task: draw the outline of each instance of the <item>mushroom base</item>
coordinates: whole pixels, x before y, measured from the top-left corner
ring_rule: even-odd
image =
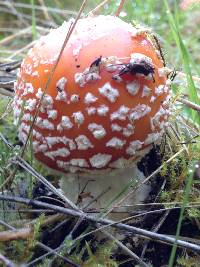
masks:
[[[72,201],[77,204],[80,208],[94,212],[102,212],[108,210],[112,207],[115,207],[112,213],[108,217],[116,220],[126,217],[129,212],[136,210],[136,204],[143,202],[147,197],[150,191],[150,185],[142,185],[133,193],[130,192],[134,189],[134,185],[136,185],[145,179],[145,177],[142,172],[140,172],[136,166],[123,169],[119,170],[116,172],[109,174],[88,176],[77,174],[68,174],[64,176],[61,180],[60,184],[61,188],[66,196]],[[126,199],[117,207],[114,206],[121,200],[124,198]],[[126,194],[129,197],[125,198]]]

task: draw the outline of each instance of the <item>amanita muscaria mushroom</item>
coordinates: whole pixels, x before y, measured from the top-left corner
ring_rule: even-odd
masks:
[[[95,207],[103,207],[107,203],[128,184],[135,174],[133,170],[137,160],[148,151],[153,143],[159,141],[164,131],[167,122],[169,111],[169,85],[159,50],[150,34],[142,29],[134,27],[116,17],[103,15],[95,17],[90,17],[79,20],[65,48],[45,94],[32,132],[34,156],[41,162],[53,169],[65,173],[67,177],[62,180],[62,186],[66,188],[66,195],[75,202],[79,200],[83,206],[110,187],[110,190],[95,203]],[[15,123],[20,117],[19,138],[25,144],[31,124],[51,71],[57,59],[71,22],[66,22],[60,28],[51,30],[48,35],[41,38],[29,52],[22,64],[15,87],[14,112]],[[143,193],[138,197],[143,199]],[[129,200],[137,196],[133,195]],[[92,180],[87,184],[87,180]]]

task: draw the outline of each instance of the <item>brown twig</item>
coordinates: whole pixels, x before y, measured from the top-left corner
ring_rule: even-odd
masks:
[[[20,229],[4,231],[0,232],[0,242],[5,242],[15,240],[24,240],[28,239],[31,235],[33,233],[31,228],[24,228]]]
[[[120,5],[119,5],[115,15],[118,17],[120,14],[123,8],[125,1],[126,0],[121,0]]]
[[[27,229],[31,229],[31,227],[26,228],[22,229],[19,229],[19,230],[7,224],[6,226],[10,229],[11,228],[13,229],[10,231],[5,231],[5,232],[4,239],[11,237],[7,240],[2,240],[0,239],[0,241],[8,241],[22,239],[20,240],[26,239],[30,237],[30,235],[25,236],[25,238],[21,238],[23,237],[22,232],[22,230]],[[69,259],[61,255],[56,252],[57,249],[52,249],[49,247],[38,241],[36,242],[37,246],[38,246],[44,250],[48,251],[48,252],[45,256],[53,254],[60,258],[70,266],[75,267],[80,267],[80,266],[76,264]],[[12,236],[12,232],[13,233],[18,233],[19,237],[20,238],[16,238],[16,234],[14,239],[11,238]],[[1,258],[2,255],[0,253],[0,260],[1,262],[1,259],[4,259],[2,260],[5,264],[5,262],[3,260],[7,260],[6,259],[5,257],[3,258]],[[5,265],[8,267],[15,267],[15,265]],[[34,260],[36,262],[41,259],[40,258],[40,257]],[[32,264],[28,263],[28,264],[24,266],[32,266]],[[0,237],[2,233],[4,234],[4,232],[2,232],[0,232]],[[57,214],[56,216],[61,216]],[[31,233],[32,235],[32,232]],[[9,261],[8,262],[9,264]]]
[[[51,209],[63,214],[66,214],[73,217],[81,218],[83,217],[89,221],[104,225],[104,227],[96,230],[101,230],[107,228],[105,227],[111,226],[120,230],[124,230],[130,233],[139,235],[140,236],[145,238],[154,240],[158,242],[163,242],[167,244],[172,245],[175,243],[180,247],[199,253],[200,253],[200,246],[199,246],[195,244],[183,241],[174,237],[169,237],[168,235],[160,234],[156,233],[136,227],[132,226],[106,219],[94,217],[82,212],[50,204],[39,201],[19,197],[3,195],[0,195],[0,200],[21,203],[28,205],[34,205],[40,207]],[[83,236],[79,236],[79,239],[83,238],[84,234]]]
[[[198,111],[196,112],[200,113],[200,105],[194,103],[186,99],[181,98],[177,98],[176,101],[181,103],[192,109]]]

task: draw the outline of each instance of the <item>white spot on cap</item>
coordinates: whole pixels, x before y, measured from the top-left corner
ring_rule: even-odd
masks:
[[[75,140],[77,144],[78,150],[86,150],[90,148],[93,148],[93,146],[88,138],[84,135],[80,135],[76,138],[75,139]]]
[[[142,93],[142,97],[148,97],[151,93],[151,88],[147,87],[149,86],[144,85]]]
[[[117,70],[117,66],[113,64],[106,64],[106,66],[105,67],[108,72],[115,72]]]
[[[83,123],[84,121],[84,116],[82,112],[80,111],[73,113],[72,116],[74,119],[75,123],[77,123],[79,125]]]
[[[37,148],[37,152],[44,152],[48,150],[48,148],[47,144],[40,144]]]
[[[64,136],[47,136],[49,137],[45,137],[45,139],[49,147],[51,148],[53,145],[61,143],[65,145],[69,145],[68,146],[70,150],[74,150],[76,149],[76,145],[73,140],[68,138]]]
[[[59,101],[66,101],[67,99],[67,95],[65,91],[58,91],[57,95],[55,99]]]
[[[92,123],[88,125],[88,129],[92,132],[93,136],[97,139],[99,139],[103,138],[106,134],[106,132],[103,126],[95,123]]]
[[[132,82],[127,84],[126,87],[127,91],[132,95],[134,96],[135,95],[138,93],[140,87],[140,83],[138,81],[134,81]]]
[[[80,95],[74,94],[72,96],[71,94],[70,101],[71,103],[75,103],[79,101],[80,97],[78,96]]]
[[[34,77],[39,77],[39,75],[38,71],[35,71],[31,73],[31,76]]]
[[[155,96],[151,96],[150,100],[150,104],[151,103],[155,102],[156,98]]]
[[[90,104],[95,102],[99,99],[93,95],[93,94],[89,92],[89,93],[86,94],[84,101],[85,104]]]
[[[138,140],[130,142],[129,146],[126,150],[126,153],[129,155],[135,155],[136,151],[142,148],[143,142],[139,141],[141,140]]]
[[[101,105],[101,106],[97,108],[97,114],[100,116],[106,116],[107,112],[108,114],[109,108],[105,105]]]
[[[85,77],[85,81],[87,82],[94,81],[102,79],[101,78],[98,73],[94,72],[89,73],[91,72],[87,73]]]
[[[27,100],[26,101],[25,110],[34,111],[36,107],[37,101],[36,99],[29,99]]]
[[[29,125],[24,122],[22,122],[20,126],[20,131],[22,131],[22,130],[28,133],[29,133],[30,127],[30,125]]]
[[[27,93],[34,93],[34,89],[32,84],[30,83],[26,83],[26,87]]]
[[[83,73],[76,73],[74,76],[75,83],[79,84],[80,87],[83,87],[85,84],[85,77]]]
[[[102,95],[107,98],[110,102],[114,103],[119,95],[119,93],[117,89],[113,88],[109,82],[108,81],[105,85],[98,89],[101,95]]]
[[[77,46],[73,49],[72,53],[74,54],[72,55],[77,57],[78,56],[81,49],[82,49],[82,45],[79,41],[78,45],[75,45]]]
[[[115,131],[120,132],[123,128],[119,125],[115,123],[114,123],[110,125],[112,126],[111,127],[112,131]]]
[[[135,108],[131,109],[131,111],[129,115],[130,120],[137,120],[143,117],[149,113],[151,112],[151,107],[148,106],[144,104],[138,104]]]
[[[71,159],[70,162],[71,165],[83,168],[88,167],[89,167],[89,166],[86,160],[82,158],[73,158],[75,159]]]
[[[42,103],[42,107],[47,108],[52,108],[53,103],[53,99],[50,95],[46,94],[43,96]]]
[[[96,114],[96,108],[94,107],[90,107],[86,108],[86,109],[89,116]]]
[[[48,117],[49,119],[53,119],[53,120],[57,118],[57,114],[58,114],[57,110],[47,110]]]
[[[167,116],[168,110],[165,109],[161,106],[157,113],[153,116],[155,117],[152,117],[150,121],[151,123],[151,130],[154,131],[156,130],[154,129],[160,126],[160,121],[163,116],[163,119],[166,114]]]
[[[161,134],[159,133],[151,133],[149,134],[148,135],[146,139],[145,138],[144,144],[147,145],[151,144],[159,140],[161,136]]]
[[[69,161],[67,161],[57,160],[56,163],[58,167],[65,170],[69,170]]]
[[[35,138],[42,141],[43,139],[43,138],[42,134],[34,129],[33,128],[32,134]]]
[[[52,159],[53,161],[55,158],[56,157],[66,157],[70,155],[70,151],[66,148],[58,148],[57,150],[53,151],[49,151],[44,153],[44,155]]]
[[[110,161],[112,157],[113,156],[106,154],[102,154],[100,153],[95,155],[89,159],[92,166],[92,167],[97,168],[102,168],[106,166]]]
[[[36,94],[36,97],[40,99],[42,97],[43,93],[44,92],[40,89],[42,88],[39,88]]]
[[[62,116],[61,123],[57,125],[57,130],[63,131],[61,130],[65,129],[70,129],[74,126],[73,125],[70,120],[68,116]]]
[[[166,76],[169,72],[170,71],[166,69],[168,68],[163,67],[162,68],[158,68],[158,73],[159,77],[166,77]]]
[[[22,120],[25,121],[29,121],[33,120],[33,116],[29,113],[26,113],[22,116]],[[20,114],[19,113],[19,115],[20,115]]]
[[[131,124],[127,124],[127,127],[123,128],[123,135],[126,137],[128,137],[132,135],[133,133],[134,135],[134,126]]]
[[[152,63],[152,59],[149,57],[143,54],[139,53],[133,53],[132,52],[131,57],[130,63],[134,64],[137,63],[142,63],[140,62],[144,61],[150,64]]]
[[[120,139],[115,137],[114,137],[106,143],[106,147],[110,147],[118,149],[120,149],[125,145],[126,141]]]
[[[65,86],[67,82],[67,79],[65,77],[61,77],[63,78],[60,78],[56,84],[56,87],[58,91],[64,91]]]
[[[155,88],[155,94],[159,96],[160,95],[164,93],[165,89],[165,85],[162,84],[160,85],[159,86]]]
[[[112,113],[110,117],[112,121],[113,120],[118,120],[116,119],[121,120],[126,120],[126,117],[130,109],[127,107],[123,105],[117,110],[117,111]]]
[[[54,130],[54,124],[49,121],[49,120],[41,118],[42,117],[38,117],[37,116],[35,125],[42,129]]]

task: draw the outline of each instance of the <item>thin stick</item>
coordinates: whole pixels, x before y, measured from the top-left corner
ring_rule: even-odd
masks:
[[[127,231],[133,234],[136,234],[143,237],[148,239],[149,238],[156,241],[161,242],[163,242],[172,245],[175,243],[179,246],[183,248],[188,249],[195,252],[200,253],[200,246],[199,246],[195,244],[180,240],[170,236],[156,233],[146,230],[132,226],[110,220],[101,218],[97,218],[84,213],[84,218],[92,222],[98,223],[104,225],[104,228],[108,226],[111,226],[118,229]],[[34,200],[25,198],[10,196],[4,195],[0,195],[0,200],[21,203],[28,205],[34,205],[36,206],[54,210],[60,213],[67,214],[67,215],[79,218],[83,217],[83,213],[81,212],[66,208]],[[98,229],[96,230],[102,230],[102,228]],[[85,235],[78,237],[81,238]]]
[[[101,3],[87,14],[87,16],[93,16],[97,14],[98,14],[99,10],[107,3],[109,2],[109,0],[105,0]]]
[[[3,263],[5,267],[16,267],[16,265],[11,261],[1,254],[0,255],[0,262],[2,262]]]
[[[21,166],[23,166],[23,168],[31,174],[41,182],[53,192],[63,200],[72,208],[76,210],[79,210],[77,206],[65,196],[52,185],[52,183],[51,183],[40,174],[33,169],[23,158],[19,158],[18,156],[19,160],[13,161],[13,163],[18,164]]]
[[[120,4],[117,10],[115,15],[118,17],[120,14],[123,8],[125,1],[126,0],[121,0]]]
[[[63,256],[56,252],[56,249],[52,249],[49,247],[40,242],[37,242],[41,248],[45,249],[46,251],[50,252],[58,257],[62,259],[67,263],[74,267],[81,267],[81,266],[76,264],[67,258]]]
[[[113,235],[108,232],[104,230],[102,230],[102,231],[107,237],[115,242],[121,249],[135,261],[139,264],[139,266],[145,267],[149,267],[149,265],[148,265],[139,258],[136,254],[126,247],[123,243],[116,239]]]
[[[0,234],[0,242],[5,242],[15,240],[27,240],[33,232],[31,228],[21,228],[23,229],[18,229],[5,231],[1,231]]]
[[[200,106],[199,105],[192,102],[186,99],[181,98],[177,98],[176,101],[181,103],[194,110],[195,110],[200,113]]]
[[[166,219],[169,214],[170,210],[167,210],[161,218],[159,219],[158,223],[155,223],[157,224],[153,226],[152,231],[157,232],[158,232],[158,231]],[[143,259],[145,255],[147,248],[149,244],[150,240],[146,240],[146,241],[143,246],[143,249],[141,255],[141,259]]]

